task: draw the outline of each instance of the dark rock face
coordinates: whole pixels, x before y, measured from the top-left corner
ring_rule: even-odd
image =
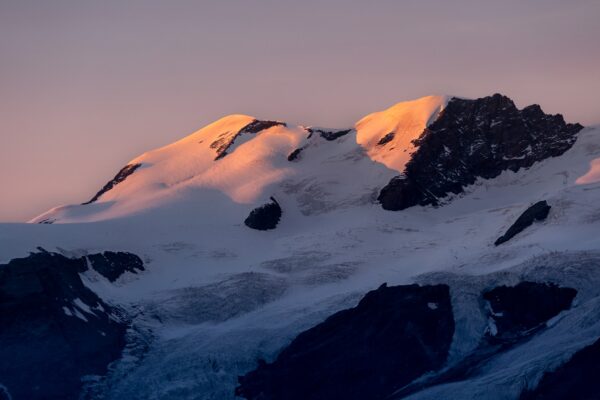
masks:
[[[392,178],[388,184],[384,187],[382,189],[377,199],[381,204],[384,209],[396,211],[405,209],[418,204],[422,205],[433,204],[437,204],[437,200],[416,182],[408,179],[404,176],[397,176]],[[426,197],[427,201],[424,200]]]
[[[492,179],[505,170],[515,171],[547,158],[561,155],[575,143],[577,133],[584,127],[578,124],[567,124],[561,115],[545,115],[538,105],[531,105],[519,111],[507,96],[495,95],[474,100],[451,99],[436,121],[429,126],[415,142],[416,150],[407,164],[403,175],[393,179],[381,190],[378,199],[385,210],[400,210],[417,205],[437,205],[439,199],[451,194],[461,193],[464,187],[473,184],[477,178]]]
[[[425,286],[414,285],[390,287],[383,285],[379,289],[369,292],[356,307],[338,312],[320,324],[302,333],[270,364],[260,361],[257,369],[240,378],[236,394],[247,399],[277,400],[312,399],[382,399],[426,372],[441,368],[446,360],[454,331],[454,320],[450,300],[449,289],[447,285]]]
[[[395,132],[389,132],[380,139],[377,144],[378,146],[382,146],[390,142],[394,139],[395,135]]]
[[[216,150],[216,155],[215,160],[218,160],[222,158],[227,154],[227,150],[233,143],[239,134],[240,133],[234,133],[227,131],[228,132],[221,133],[215,141],[211,143],[209,147]]]
[[[482,332],[479,345],[463,358],[440,373],[409,384],[395,392],[394,399],[401,399],[418,392],[429,387],[467,380],[477,375],[489,360],[526,341],[533,335],[546,327],[545,323],[563,310],[569,309],[577,291],[571,288],[562,288],[551,284],[528,282],[522,282],[513,287],[501,286],[495,287],[482,293],[482,299],[490,303],[485,308],[491,323],[486,331]]]
[[[534,390],[523,392],[520,398],[522,400],[534,400],[585,399],[589,400],[598,399],[600,391],[600,339],[594,343],[580,350],[567,362],[554,371],[546,373]]]
[[[119,311],[105,303],[82,283],[79,274],[87,269],[86,258],[70,259],[58,254],[43,252],[32,254],[25,258],[15,259],[0,267],[0,380],[14,399],[77,399],[81,388],[81,376],[93,374],[101,375],[106,372],[107,365],[119,357],[125,344],[126,322]]]
[[[113,179],[106,184],[100,191],[96,193],[92,199],[87,202],[81,204],[84,205],[90,204],[96,201],[105,193],[112,189],[113,187],[122,182],[129,176],[135,172],[143,164],[129,164],[122,168]],[[44,224],[44,221],[40,222]]]
[[[494,244],[497,246],[506,242],[519,233],[531,225],[536,221],[541,221],[546,219],[551,208],[546,201],[540,201],[527,208],[509,228],[506,233],[496,240]]]
[[[275,229],[281,218],[282,210],[278,202],[272,197],[270,197],[271,202],[263,205],[251,211],[249,215],[244,221],[245,225],[253,229],[260,230],[266,230]]]
[[[259,120],[255,119],[241,129],[236,133],[229,131],[222,133],[214,142],[210,144],[210,148],[215,149],[217,154],[214,160],[218,160],[228,155],[227,151],[239,136],[243,134],[254,134],[274,126],[287,126],[286,123],[277,121],[263,120]]]
[[[284,123],[279,121],[265,120],[254,120],[239,131],[240,134],[248,133],[251,134],[257,133],[263,130],[270,128],[274,126],[288,126]]]
[[[122,274],[128,271],[132,273],[136,273],[144,270],[143,261],[136,255],[130,253],[105,251],[107,252],[87,256],[92,268],[112,282],[119,278]]]
[[[499,286],[483,293],[483,298],[488,301],[491,307],[491,313],[497,332],[491,332],[491,336],[500,341],[518,338],[538,328],[562,311],[569,309],[577,293],[576,289],[559,287],[553,284],[529,282],[522,282],[513,287]]]
[[[310,131],[309,139],[312,134],[316,132],[317,133],[324,139],[328,141],[333,141],[339,138],[348,134],[352,131],[352,129],[338,130],[325,130],[312,128],[308,128],[309,133]]]
[[[302,153],[303,148],[299,148],[297,149],[296,149],[291,153],[288,155],[287,160],[291,162],[296,160],[299,158],[301,151]]]

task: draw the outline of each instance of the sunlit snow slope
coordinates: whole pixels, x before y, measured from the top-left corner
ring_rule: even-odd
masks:
[[[421,135],[426,127],[434,120],[443,109],[448,100],[448,96],[429,96],[417,100],[399,103],[383,111],[371,114],[363,118],[356,124],[357,134],[356,138],[357,142],[366,149],[369,156],[374,160],[383,164],[387,167],[402,173],[405,166],[414,150],[413,141]]]
[[[130,161],[127,166],[138,166],[133,173],[104,193],[91,204],[58,207],[32,220],[32,222],[87,222],[121,217],[142,212],[149,209],[192,199],[201,202],[224,196],[231,202],[239,205],[259,203],[272,195],[296,197],[303,214],[316,213],[350,203],[363,203],[392,176],[401,171],[414,150],[412,142],[421,135],[425,127],[436,117],[447,101],[445,96],[430,96],[418,100],[399,103],[384,111],[371,114],[360,120],[348,134],[330,142],[321,136],[322,129],[316,131],[300,126],[264,124],[265,129],[239,133],[256,119],[243,115],[227,116],[172,144],[146,153]],[[290,162],[287,158],[295,149],[302,149],[300,156],[303,162]]]

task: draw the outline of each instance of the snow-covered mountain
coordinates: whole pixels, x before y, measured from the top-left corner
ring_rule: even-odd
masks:
[[[0,388],[15,398],[61,398],[148,399],[225,399],[239,396],[250,399],[411,398],[533,398],[559,392],[551,386],[558,379],[570,394],[593,390],[596,380],[585,375],[600,338],[600,165],[600,129],[565,123],[561,115],[546,115],[536,104],[519,110],[509,98],[498,94],[476,100],[433,95],[365,116],[353,126],[330,129],[236,115],[227,116],[170,145],[146,153],[130,161],[106,185],[84,203],[57,207],[24,224],[0,224],[0,342]]]
[[[277,121],[263,121],[244,115],[227,116],[170,145],[144,154],[132,160],[100,191],[90,201],[83,204],[56,208],[36,218],[31,222],[86,222],[111,219],[144,213],[150,210],[194,199],[196,203],[207,201],[207,207],[198,208],[207,217],[214,214],[208,205],[218,198],[233,208],[246,211],[250,205],[266,201],[273,195],[282,200],[298,202],[297,210],[304,215],[312,215],[339,208],[342,204],[359,205],[371,202],[371,197],[393,176],[401,172],[414,150],[412,141],[418,138],[430,121],[434,120],[447,102],[446,96],[431,96],[416,101],[397,104],[387,110],[369,115],[357,123],[355,128],[336,130],[312,127],[293,126]],[[221,215],[220,222],[227,222],[227,216]],[[388,142],[380,143],[387,134]],[[388,135],[397,132],[395,137]]]

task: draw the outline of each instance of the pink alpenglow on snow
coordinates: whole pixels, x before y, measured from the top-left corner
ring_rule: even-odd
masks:
[[[577,184],[589,184],[593,183],[600,182],[600,158],[596,158],[590,162],[590,168],[588,172],[584,175],[578,178],[576,181]]]

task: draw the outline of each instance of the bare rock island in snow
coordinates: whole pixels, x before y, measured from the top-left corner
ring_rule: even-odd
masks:
[[[271,197],[270,202],[258,207],[251,211],[248,217],[244,221],[245,225],[253,229],[260,230],[268,230],[275,229],[281,218],[282,210],[279,204],[275,198]]]
[[[539,201],[526,209],[509,228],[506,233],[497,239],[494,243],[496,246],[506,242],[530,226],[536,221],[541,221],[547,218],[551,208],[546,201]]]

